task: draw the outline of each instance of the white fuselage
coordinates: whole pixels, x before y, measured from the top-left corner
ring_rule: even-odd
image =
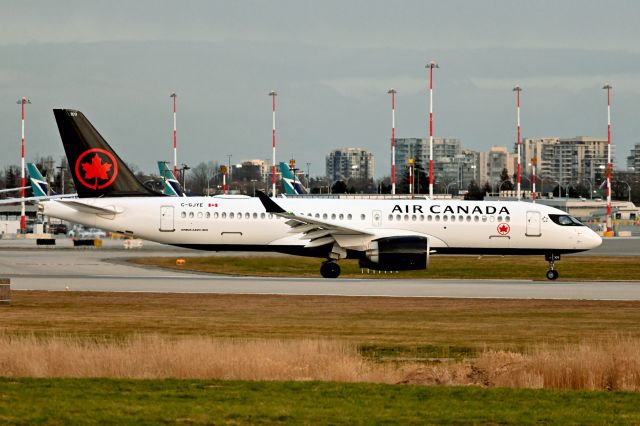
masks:
[[[329,224],[361,231],[370,237],[360,237],[346,243],[350,250],[364,250],[369,241],[390,236],[412,235],[428,237],[431,249],[443,253],[490,253],[511,254],[562,253],[588,250],[601,245],[601,238],[586,226],[562,226],[549,219],[549,214],[566,215],[563,211],[543,205],[526,202],[509,202],[400,199],[389,200],[341,199],[283,199],[275,199],[285,211]],[[115,210],[113,214],[98,214],[79,210],[58,201],[43,201],[41,209],[45,215],[167,244],[212,250],[233,250],[277,251],[305,255],[304,246],[309,242],[286,223],[288,219],[267,213],[259,198],[225,196],[215,197],[126,197],[79,199],[83,204]]]

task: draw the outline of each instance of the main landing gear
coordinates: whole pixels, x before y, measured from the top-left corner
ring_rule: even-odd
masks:
[[[321,275],[325,278],[336,278],[341,274],[341,269],[337,262],[333,260],[328,260],[323,262],[321,266],[320,271]]]
[[[549,264],[549,268],[547,272],[546,271],[546,276],[548,280],[555,280],[557,279],[559,275],[558,271],[554,269],[555,265],[555,262],[560,260],[560,255],[558,254],[548,253],[549,254],[545,254],[545,259]]]

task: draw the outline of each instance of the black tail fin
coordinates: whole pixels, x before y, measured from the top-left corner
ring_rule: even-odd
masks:
[[[86,198],[122,196],[159,196],[163,195],[153,191],[142,184],[81,112],[68,109],[54,109],[54,114],[79,198]]]

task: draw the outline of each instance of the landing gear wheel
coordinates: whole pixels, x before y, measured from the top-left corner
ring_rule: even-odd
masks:
[[[558,271],[554,270],[548,270],[546,274],[547,279],[550,280],[555,280],[557,279],[559,275]]]
[[[334,261],[327,261],[322,264],[320,270],[321,275],[325,278],[336,278],[341,274],[341,269],[339,265]]]

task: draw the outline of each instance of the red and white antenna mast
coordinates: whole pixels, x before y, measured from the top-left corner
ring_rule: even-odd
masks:
[[[273,89],[269,94],[272,98],[272,196],[276,198],[276,120],[276,98],[277,94]]]
[[[424,67],[429,69],[429,91],[430,95],[429,100],[429,131],[430,135],[429,142],[429,194],[430,198],[433,198],[433,184],[434,180],[433,171],[433,68],[439,68],[439,65],[435,61],[431,61]]]
[[[176,116],[176,104],[177,96],[175,92],[170,95],[173,100],[173,142],[174,162],[173,173],[177,178],[177,139]]]
[[[29,104],[32,102],[28,98],[23,97],[16,102],[21,105],[21,200],[21,218],[20,225],[21,233],[26,233],[26,212],[24,199],[25,197],[25,130],[25,104]]]
[[[607,136],[608,140],[607,159],[607,167],[606,171],[607,183],[607,211],[606,224],[607,236],[610,236],[611,228],[611,217],[612,213],[611,196],[611,180],[612,174],[611,151],[611,95],[612,87],[610,84],[606,84],[603,89],[607,90]]]
[[[520,86],[516,85],[513,89],[517,95],[517,199],[520,200],[521,198],[521,137],[520,114],[520,95],[522,90]]]
[[[391,174],[392,186],[391,193],[394,194],[396,193],[396,166],[395,159],[396,161],[395,150],[395,94],[398,92],[392,88],[388,92],[391,96],[392,118],[391,146]]]

